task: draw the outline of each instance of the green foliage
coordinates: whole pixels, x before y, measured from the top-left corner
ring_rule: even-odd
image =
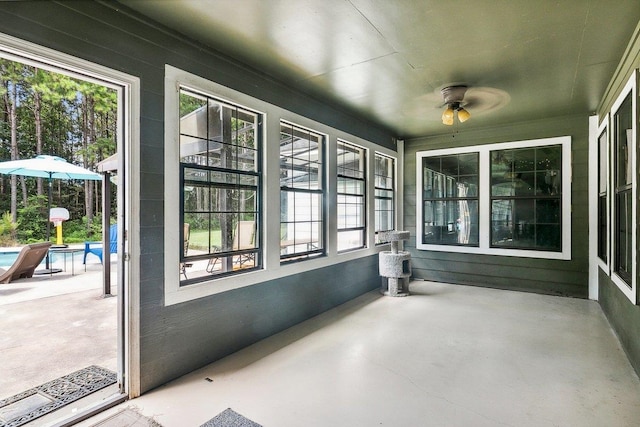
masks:
[[[0,218],[0,246],[4,247],[13,246],[17,245],[16,236],[16,231],[18,227],[19,223],[13,221],[10,212],[4,212]]]
[[[18,222],[21,226],[16,226],[18,240],[23,243],[31,243],[45,241],[46,237],[47,215],[47,200],[46,196],[30,196],[28,200],[28,206],[19,209],[18,214]],[[81,243],[85,241],[99,241],[102,237],[101,221],[94,221],[89,232],[87,229],[87,219],[85,215],[84,217],[63,222],[63,240],[65,244],[76,243]],[[52,223],[50,226],[50,241],[55,242],[56,238],[56,228]],[[0,239],[2,229],[0,224]],[[96,215],[100,216],[100,212]]]
[[[23,243],[32,243],[46,241],[46,231],[48,215],[47,214],[47,197],[42,195],[34,195],[29,197],[27,205],[18,209],[18,222],[20,225],[17,231],[18,240]]]
[[[184,116],[205,106],[206,104],[206,100],[202,98],[196,96],[195,94],[181,91],[179,97],[180,117],[184,117]]]
[[[117,91],[107,87],[11,60],[0,58],[0,103],[5,114],[0,114],[0,161],[12,159],[16,155],[20,159],[30,158],[38,154],[47,154],[60,156],[70,162],[93,170],[98,162],[115,153],[118,115]],[[44,241],[46,234],[47,219],[46,200],[30,198],[43,188],[36,179],[19,177],[17,187],[12,186],[9,176],[0,175],[0,213],[8,210],[19,218],[20,224],[17,231],[17,237],[21,243]],[[52,206],[65,206],[73,218],[81,218],[89,213],[103,209],[99,204],[101,187],[94,183],[88,186],[91,196],[85,197],[86,188],[83,181],[53,180]],[[100,221],[96,221],[99,228],[71,234],[80,241],[96,232],[100,236]],[[16,121],[10,120],[9,107],[15,107]],[[67,235],[66,226],[74,227],[74,221],[67,221],[62,229]],[[15,144],[16,152],[12,152],[14,145],[9,143],[12,135],[16,135]],[[17,208],[11,204],[12,196],[16,197],[18,204]],[[51,227],[51,237],[55,238],[55,228]],[[85,206],[86,199],[91,206]],[[46,182],[44,188],[46,194]]]
[[[63,224],[63,239],[65,244],[76,243],[81,243],[87,241],[100,241],[102,238],[102,229],[100,221],[93,221],[90,232],[87,232],[87,219],[86,216],[80,219],[65,221]]]

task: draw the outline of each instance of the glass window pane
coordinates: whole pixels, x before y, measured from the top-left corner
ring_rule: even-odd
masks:
[[[603,131],[598,140],[598,164],[599,172],[598,176],[599,184],[599,194],[607,193],[608,177],[608,149],[607,130]]]
[[[607,209],[607,200],[606,196],[599,196],[598,199],[598,257],[607,263],[608,257],[608,250],[607,246],[608,240],[608,232]]]
[[[294,259],[290,256],[307,254],[312,251],[316,252],[322,248],[321,242],[323,210],[322,202],[323,198],[322,187],[323,166],[322,165],[324,137],[316,132],[287,123],[281,122],[280,127],[280,179],[281,191],[280,195],[281,213],[281,258],[285,260]]]
[[[340,252],[352,249],[357,249],[363,247],[364,237],[364,230],[349,230],[347,231],[339,231],[337,237],[337,250]]]
[[[616,220],[617,241],[616,250],[616,270],[627,283],[631,283],[632,265],[632,210],[631,189],[618,194],[617,199],[618,206]]]
[[[440,172],[427,168],[423,168],[423,195],[425,202],[423,213],[425,225],[424,243],[431,244],[466,245],[478,246],[478,153],[467,153],[443,156],[437,156],[427,161],[423,161],[423,166],[428,165],[436,166],[439,162]]]
[[[624,101],[617,112],[614,116],[614,121],[616,134],[616,186],[619,187],[624,185],[631,184],[632,180],[631,165],[631,157],[633,124],[631,106],[632,106],[630,94]]]
[[[258,114],[220,101],[204,95],[182,90],[180,96],[180,158],[183,173],[182,216],[183,222],[189,225],[188,250],[183,259],[185,264],[180,266],[181,280],[185,284],[208,280],[212,274],[231,273],[254,267],[260,267],[258,224],[260,176],[258,129]]]
[[[478,200],[462,200],[460,201],[442,201],[426,202],[424,207],[425,217],[423,243],[428,244],[445,244],[478,245]]]

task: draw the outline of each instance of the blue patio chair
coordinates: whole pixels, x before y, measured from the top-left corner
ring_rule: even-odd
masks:
[[[85,242],[84,254],[83,259],[83,264],[86,264],[87,255],[92,254],[98,257],[102,264],[102,259],[103,251],[102,242]],[[112,224],[109,229],[110,243],[110,253],[117,253],[117,243],[118,237],[117,228],[117,224]]]

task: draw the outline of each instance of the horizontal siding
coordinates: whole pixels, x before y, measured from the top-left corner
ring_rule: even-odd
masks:
[[[640,375],[640,306],[632,304],[628,299],[602,270],[598,269],[599,301],[605,314],[620,340],[636,372]],[[608,91],[599,110],[601,117],[607,113],[623,88],[632,72],[640,67],[640,22],[638,26],[625,55],[621,60],[617,72],[611,80]],[[636,146],[636,157],[640,156],[639,146]],[[637,245],[640,244],[640,235],[636,235]],[[640,277],[636,276],[636,281],[640,284]],[[639,248],[636,247],[636,254]]]
[[[412,253],[412,273],[414,278],[470,285],[474,285],[586,298],[588,294],[588,184],[588,118],[581,116],[568,117],[515,124],[506,127],[459,133],[454,142],[449,135],[405,141],[405,174],[404,190],[405,200],[404,223],[412,238],[404,247]],[[467,254],[434,251],[416,250],[416,152],[425,150],[477,145],[561,136],[572,136],[572,259],[568,261],[523,258],[507,256]]]
[[[138,77],[141,82],[140,153],[140,176],[134,178],[140,183],[140,254],[132,254],[134,262],[139,262],[141,281],[131,285],[140,287],[140,343],[141,391],[144,392],[335,306],[379,286],[376,257],[368,257],[329,268],[283,278],[169,307],[164,306],[164,272],[164,203],[175,203],[164,199],[164,66],[169,64],[244,93],[391,149],[395,149],[394,135],[386,129],[364,119],[348,108],[337,106],[318,94],[303,93],[290,82],[279,81],[261,72],[222,55],[210,48],[171,32],[114,2],[72,1],[2,2],[0,9],[0,31],[13,36]]]

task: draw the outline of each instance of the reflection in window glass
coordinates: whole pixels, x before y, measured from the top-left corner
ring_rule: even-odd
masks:
[[[394,199],[395,185],[395,159],[376,153],[375,160],[375,244],[389,243],[379,238],[381,231],[390,231],[394,229],[395,225],[395,203]]]
[[[491,247],[558,251],[562,251],[561,230],[561,210],[562,188],[561,182],[562,148],[559,144],[550,146],[491,151]]]
[[[598,257],[606,263],[608,259],[608,222],[607,209],[608,205],[607,201],[608,171],[608,131],[605,129],[598,138],[598,193],[598,238],[597,247]]]
[[[614,243],[614,270],[631,288],[632,278],[632,204],[632,191],[631,150],[633,146],[633,126],[631,93],[625,99],[613,117],[615,145],[614,186],[615,201],[614,206],[615,231],[613,237]]]
[[[366,149],[347,142],[339,140],[337,146],[337,226],[338,230],[337,241],[338,252],[366,247],[366,175],[365,170]]]
[[[259,191],[261,178],[259,156],[259,114],[202,94],[182,89],[179,97],[180,163],[182,192],[180,204],[181,208],[182,236],[180,247],[180,262],[181,284],[188,284],[210,279],[212,275],[228,275],[261,267],[259,224]]]
[[[423,230],[422,243],[429,244],[478,246],[478,152],[440,156],[424,157],[422,166],[423,210]]]
[[[280,125],[280,260],[300,260],[323,254],[324,250],[323,203],[324,199],[323,188],[324,165],[323,158],[323,145],[324,137],[320,134],[282,121]]]

